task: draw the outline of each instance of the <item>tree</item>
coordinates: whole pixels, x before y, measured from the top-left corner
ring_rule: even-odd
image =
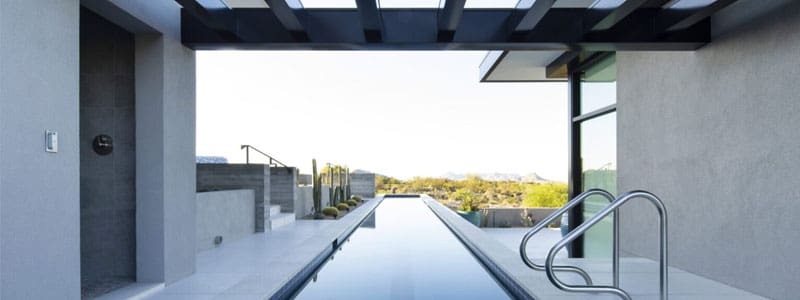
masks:
[[[565,205],[567,201],[567,185],[562,183],[547,183],[545,184],[540,184],[529,186],[526,191],[526,194],[523,200],[523,206],[528,207],[559,207]]]

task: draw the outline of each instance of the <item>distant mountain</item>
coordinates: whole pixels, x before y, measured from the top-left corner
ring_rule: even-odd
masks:
[[[496,172],[492,173],[483,173],[473,174],[484,180],[491,181],[508,181],[521,182],[544,183],[552,182],[553,181],[544,178],[535,173],[531,173],[526,175],[522,175],[511,173],[501,173]],[[461,180],[466,179],[468,175],[474,175],[472,174],[463,174],[448,172],[439,177],[452,180]]]

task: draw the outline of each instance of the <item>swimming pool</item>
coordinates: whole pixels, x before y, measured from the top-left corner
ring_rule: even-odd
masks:
[[[296,299],[507,299],[511,298],[497,281],[419,197],[411,198],[386,198],[350,237],[348,241],[342,244],[342,250],[335,253],[331,260],[325,264],[310,283],[296,295]]]

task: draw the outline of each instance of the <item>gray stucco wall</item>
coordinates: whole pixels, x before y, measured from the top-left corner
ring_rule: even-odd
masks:
[[[375,174],[369,173],[351,173],[351,195],[357,195],[368,198],[375,198]]]
[[[294,212],[294,204],[297,185],[297,172],[295,167],[270,167],[270,176],[269,180],[270,186],[270,205],[281,205],[281,212]]]
[[[196,236],[196,250],[201,251],[215,247],[214,240],[216,236],[223,236],[223,244],[230,243],[254,233],[255,221],[254,205],[255,195],[253,190],[229,190],[223,191],[197,193]]]
[[[0,241],[0,299],[76,299],[80,297],[79,190],[79,8],[77,0],[42,1],[0,0],[0,145]],[[45,153],[44,148],[44,130],[54,130],[59,132],[59,153]]]
[[[256,232],[264,232],[265,226],[265,222],[269,220],[269,214],[268,207],[270,203],[270,166],[261,164],[196,164],[197,174],[196,180],[198,192],[221,190],[246,189],[250,189],[254,190],[255,196],[255,208],[254,212]]]
[[[136,278],[135,176],[134,45],[134,38],[132,34],[86,9],[81,9],[80,22],[80,151],[81,271],[82,283],[90,284],[100,278]],[[93,139],[100,134],[112,136],[114,148],[112,153],[104,156],[95,153],[92,148]]]
[[[800,103],[797,98],[800,93],[800,2],[795,1],[757,21],[720,35],[709,45],[695,52],[618,53],[618,136],[619,190],[647,189],[663,197],[670,215],[670,265],[775,299],[794,299],[800,276],[799,240],[796,218],[800,213],[800,172]],[[621,215],[621,239],[624,252],[656,258],[656,214],[650,204],[642,202],[624,206]],[[732,15],[747,15],[746,4],[725,12],[726,18]]]
[[[137,34],[135,39],[136,53],[136,140],[137,254],[137,280],[147,282],[163,282],[170,283],[193,273],[195,265],[195,152],[195,67],[194,52],[175,41],[162,35]]]

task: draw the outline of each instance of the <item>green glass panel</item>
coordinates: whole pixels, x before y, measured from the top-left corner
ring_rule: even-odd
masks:
[[[597,188],[604,189],[617,196],[616,145],[616,113],[611,113],[600,117],[586,121],[581,124],[581,133],[582,145],[581,154],[583,167],[582,172],[582,190]],[[613,214],[605,218],[584,234],[584,257],[611,258],[612,242]],[[598,196],[593,196],[585,201],[583,207],[584,220],[588,220],[609,204],[608,200]]]
[[[581,80],[581,106],[580,108],[581,114],[588,113],[596,110],[616,103],[616,60],[614,55],[613,55],[588,68],[583,74]]]

